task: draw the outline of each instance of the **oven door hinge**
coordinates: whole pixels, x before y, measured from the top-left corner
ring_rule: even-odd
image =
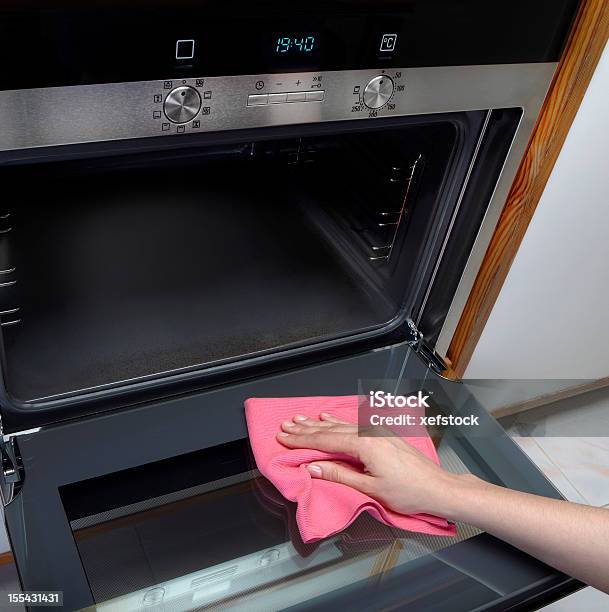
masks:
[[[407,343],[419,358],[424,362],[426,366],[438,375],[443,376],[450,368],[446,361],[431,347],[425,341],[423,335],[411,319],[407,319],[406,327],[407,335]]]
[[[1,468],[0,477],[0,493],[3,506],[6,507],[13,501],[20,491],[23,485],[24,477],[24,469],[19,450],[16,436],[2,436],[0,439]]]

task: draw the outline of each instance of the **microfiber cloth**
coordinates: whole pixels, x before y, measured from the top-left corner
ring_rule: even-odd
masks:
[[[297,508],[296,504],[288,500],[265,478],[256,478],[251,481],[254,494],[259,502],[267,511],[280,519],[285,524],[287,533],[294,548],[302,558],[306,558],[313,554],[319,546],[322,541],[304,543],[296,518]],[[405,535],[400,531],[376,521],[367,514],[360,516],[338,536],[341,540],[335,543],[345,554],[354,554],[361,550],[368,552],[392,543],[397,539]]]
[[[304,544],[329,537],[344,530],[364,511],[389,526],[430,535],[451,536],[456,535],[456,528],[444,519],[425,514],[403,515],[392,511],[370,497],[345,485],[312,478],[306,467],[310,462],[328,460],[339,461],[361,470],[362,466],[354,459],[343,454],[335,454],[309,449],[289,449],[277,442],[276,435],[281,430],[281,423],[299,414],[318,419],[321,412],[327,412],[344,421],[356,423],[360,398],[356,396],[338,397],[272,398],[250,398],[245,403],[245,411],[251,445],[258,469],[287,499],[297,503],[296,519]],[[404,438],[406,442],[416,448],[437,464],[439,459],[429,436]]]

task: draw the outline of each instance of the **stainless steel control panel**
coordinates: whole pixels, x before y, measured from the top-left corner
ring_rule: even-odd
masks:
[[[0,151],[69,144],[152,137],[177,137],[186,134],[260,127],[357,119],[377,119],[382,117],[519,106],[526,108],[539,108],[555,68],[554,64],[506,65],[347,71],[182,79],[5,91],[0,92]]]

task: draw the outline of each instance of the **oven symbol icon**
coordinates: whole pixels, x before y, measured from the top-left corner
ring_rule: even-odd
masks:
[[[380,51],[385,53],[388,52],[393,52],[396,48],[398,36],[397,34],[383,34],[381,42]]]

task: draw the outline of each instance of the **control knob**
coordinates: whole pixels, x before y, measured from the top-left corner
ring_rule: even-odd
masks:
[[[374,109],[379,109],[385,105],[391,98],[394,92],[394,81],[389,76],[377,76],[369,82],[364,91],[363,100],[367,108]]]
[[[189,86],[182,86],[174,89],[167,96],[164,103],[164,110],[165,114],[170,121],[177,124],[182,124],[187,123],[196,117],[200,111],[202,103],[200,94],[197,90]]]

